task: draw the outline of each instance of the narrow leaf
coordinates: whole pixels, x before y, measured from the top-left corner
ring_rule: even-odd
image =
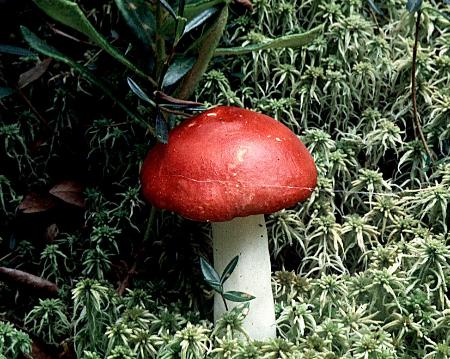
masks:
[[[214,54],[227,23],[228,15],[228,5],[224,5],[219,14],[217,19],[207,30],[200,40],[201,44],[199,48],[197,60],[192,68],[183,79],[176,92],[176,97],[183,99],[187,99],[193,94],[198,83],[207,69],[208,65]]]
[[[176,24],[175,38],[175,42],[177,43],[182,35],[186,22],[186,18],[184,18],[184,16],[185,0],[179,0],[178,3],[178,12]]]
[[[217,5],[224,4],[226,3],[226,0],[199,0],[201,1],[191,2],[187,1],[187,3],[184,8],[184,12],[183,16],[188,22],[190,21],[202,12],[208,9]],[[161,28],[161,34],[164,34],[172,36],[175,31],[176,18],[168,17],[164,22]]]
[[[421,9],[421,8],[423,1],[421,0],[408,0],[406,5],[406,9],[412,14],[416,12]]]
[[[380,8],[374,1],[375,0],[367,0],[369,5],[373,11],[379,15],[383,16],[384,14],[382,10]]]
[[[14,93],[14,89],[7,87],[0,87],[0,99],[4,98]]]
[[[155,102],[151,100],[147,94],[134,82],[131,78],[127,77],[127,82],[130,88],[138,97],[144,101],[149,103],[150,104],[154,107],[156,107],[156,106]]]
[[[223,293],[223,289],[220,283],[220,277],[218,273],[216,271],[204,258],[200,257],[200,263],[203,276],[206,282],[215,290],[220,293]]]
[[[223,292],[223,297],[228,300],[234,302],[247,302],[251,300],[255,299],[255,297],[249,294],[243,292],[237,291],[228,291],[224,293]]]
[[[49,45],[38,37],[26,27],[21,26],[21,31],[24,38],[33,49],[47,56],[51,57],[68,65],[75,69],[78,72],[86,79],[101,90],[121,107],[130,117],[147,130],[154,134],[154,131],[147,123],[137,116],[130,110],[114,95],[110,89],[110,85],[104,83],[84,67]]]
[[[70,27],[82,33],[112,56],[114,58],[134,72],[150,81],[155,86],[157,85],[155,81],[138,68],[121,54],[118,50],[111,46],[107,39],[100,34],[89,21],[76,2],[68,0],[33,0],[33,2],[45,12],[49,16],[65,25]]]
[[[219,10],[215,7],[213,7],[203,11],[186,24],[185,29],[184,27],[183,36],[187,33],[200,26],[214,14]]]
[[[178,3],[178,19],[180,20],[184,15],[185,6],[186,2],[185,0],[179,0]]]
[[[421,9],[425,10],[423,11],[432,12],[436,14],[441,16],[450,21],[450,16],[434,7],[424,7]],[[448,0],[449,2],[450,5],[450,0]]]
[[[27,49],[22,48],[14,46],[0,44],[0,53],[10,54],[19,56],[32,57],[37,58],[37,55],[33,52]]]
[[[25,87],[31,83],[39,79],[47,70],[52,60],[51,58],[47,58],[47,59],[37,63],[34,67],[27,71],[21,74],[18,81],[18,88],[21,88],[20,89]]]
[[[153,46],[153,37],[156,25],[155,18],[150,9],[150,6],[143,0],[115,0],[116,5],[130,28],[135,34],[146,46]]]
[[[168,129],[167,124],[162,114],[160,109],[158,108],[156,116],[156,137],[159,142],[166,144],[168,143]]]
[[[239,256],[235,256],[227,265],[222,273],[220,281],[222,285],[226,282],[226,280],[230,277],[237,265],[238,264]]]
[[[184,17],[185,17],[190,21],[204,11],[217,5],[224,4],[226,3],[226,0],[202,0],[193,2],[188,0],[185,7],[184,12]]]
[[[179,104],[159,104],[160,108],[169,112],[172,110],[179,111],[177,110],[184,111],[205,111],[206,109],[206,107],[201,105],[190,106]]]
[[[254,51],[258,51],[267,49],[282,48],[295,48],[304,46],[309,44],[314,41],[317,37],[321,35],[323,31],[323,24],[307,32],[300,34],[288,35],[273,39],[263,43],[250,45],[241,47],[225,48],[217,48],[213,56],[241,55],[249,53]]]
[[[177,19],[177,16],[175,12],[168,2],[165,0],[158,0],[161,4],[169,13],[174,19]]]
[[[163,82],[163,87],[171,86],[177,82],[188,73],[191,68],[192,68],[196,61],[195,57],[177,57],[168,69],[164,77]]]

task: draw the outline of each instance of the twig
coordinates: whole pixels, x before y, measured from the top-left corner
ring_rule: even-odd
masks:
[[[412,57],[411,80],[412,105],[413,111],[413,118],[415,129],[415,133],[417,137],[417,133],[418,134],[426,152],[433,164],[435,159],[428,146],[418,117],[417,102],[416,77],[416,64],[418,45],[420,25],[421,14],[421,10],[417,10],[417,16],[415,26],[415,37]]]
[[[4,267],[0,267],[0,280],[1,280],[11,285],[20,285],[26,288],[32,289],[41,292],[45,293],[51,296],[56,296],[58,293],[58,289],[57,285],[47,280],[29,273],[20,270]]]
[[[90,45],[91,45],[91,43],[87,41],[82,40],[75,37],[66,33],[61,30],[57,29],[53,24],[46,23],[48,24],[50,28],[54,33],[72,40],[76,42],[85,44]]]
[[[28,105],[31,110],[38,118],[43,124],[46,128],[48,130],[51,132],[51,129],[48,123],[48,122],[40,113],[34,106],[22,90],[19,90],[19,93],[22,98],[27,105]]]
[[[127,266],[127,271],[123,279],[119,281],[119,284],[117,289],[117,293],[121,296],[124,292],[126,288],[128,288],[131,278],[138,273],[136,270],[137,265],[140,260],[141,256],[145,253],[145,245],[149,240],[153,231],[153,226],[157,210],[154,206],[152,206],[150,212],[145,232],[138,251],[134,253],[133,258],[133,264],[131,267]]]
[[[153,225],[156,213],[156,208],[153,206],[152,206],[150,211],[149,218],[148,218],[146,230],[143,237],[143,243],[145,243],[149,241],[150,236],[153,231]]]
[[[126,288],[128,288],[131,277],[137,273],[136,270],[136,261],[132,266],[132,267],[128,269],[126,274],[124,278],[119,282],[119,285],[117,289],[117,292],[119,296],[122,296],[125,291]]]
[[[228,312],[229,310],[227,303],[222,293],[221,296],[221,297],[223,301],[226,311]]]

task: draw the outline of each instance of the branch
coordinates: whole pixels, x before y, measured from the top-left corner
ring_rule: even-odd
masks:
[[[18,270],[5,267],[0,267],[0,280],[5,282],[12,286],[16,286],[19,285],[25,288],[35,290],[39,292],[44,293],[49,296],[56,296],[58,293],[58,289],[57,285],[47,280],[29,273]]]

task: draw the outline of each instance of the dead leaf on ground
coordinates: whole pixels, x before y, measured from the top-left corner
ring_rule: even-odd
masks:
[[[21,74],[18,81],[18,88],[21,89],[25,87],[31,83],[39,79],[47,70],[52,60],[51,58],[47,58],[42,61],[37,63],[34,67],[27,71]]]
[[[56,359],[56,356],[50,354],[48,349],[44,344],[37,341],[33,341],[32,346],[32,350],[31,357],[34,359]]]
[[[60,183],[52,187],[49,191],[50,194],[67,203],[80,207],[85,207],[85,200],[83,196],[83,189],[81,185],[75,181],[67,180]]]
[[[250,0],[235,0],[236,3],[241,5],[245,7],[246,8],[251,11],[253,10],[253,6]]]
[[[48,242],[51,242],[55,240],[59,233],[59,229],[57,224],[55,222],[47,227],[45,232],[45,236]]]
[[[19,205],[18,208],[22,212],[27,214],[43,212],[53,208],[57,205],[57,201],[50,196],[36,193],[31,193],[25,196],[25,197]]]

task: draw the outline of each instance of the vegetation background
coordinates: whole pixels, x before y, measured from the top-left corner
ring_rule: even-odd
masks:
[[[450,193],[450,57],[449,6],[446,1],[367,0],[257,0],[253,2],[193,1],[174,3],[141,0],[89,1],[44,0],[26,1],[1,0],[0,13],[0,358],[236,358],[450,358],[450,238],[448,233]],[[250,108],[273,116],[296,132],[312,152],[319,171],[319,185],[308,202],[268,216],[279,338],[262,342],[250,341],[240,327],[248,307],[244,306],[227,313],[215,326],[211,322],[211,292],[201,276],[199,257],[211,258],[209,225],[191,222],[172,213],[152,209],[141,199],[138,170],[147,151],[157,141],[167,141],[167,129],[177,124],[186,113],[201,109],[202,105],[175,100],[167,95],[208,105],[225,104]]]

